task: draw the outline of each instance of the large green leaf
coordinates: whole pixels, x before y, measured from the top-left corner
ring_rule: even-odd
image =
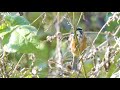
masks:
[[[1,37],[10,32],[10,27],[0,26],[0,37]]]
[[[20,25],[17,25],[13,27],[10,26],[8,27],[3,24],[3,27],[1,24],[0,29],[0,37],[1,37],[9,33],[10,33],[18,27]]]
[[[4,21],[0,26],[0,36],[3,36],[8,33],[12,31],[10,30],[15,30],[12,28],[15,28],[19,25],[29,25],[30,24],[28,20],[21,16],[15,15],[8,14],[4,15]]]
[[[30,24],[29,21],[22,16],[14,15],[12,15],[8,14],[10,15],[6,15],[4,16],[5,22],[6,22],[12,26],[19,25],[29,25]]]
[[[8,52],[14,52],[12,53],[16,52],[27,53],[31,53],[38,52],[40,47],[40,43],[39,39],[37,35],[37,29],[35,27],[28,25],[21,25],[23,26],[19,26],[12,31],[12,32],[5,35],[3,39],[3,42],[2,42],[7,53]]]

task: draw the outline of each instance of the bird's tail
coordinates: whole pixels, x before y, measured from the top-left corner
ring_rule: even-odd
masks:
[[[73,59],[73,63],[72,64],[73,70],[77,71],[78,69],[78,65],[79,61],[78,57],[74,56]]]

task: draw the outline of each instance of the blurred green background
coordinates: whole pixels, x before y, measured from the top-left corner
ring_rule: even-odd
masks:
[[[55,56],[56,42],[55,38],[52,42],[46,42],[46,37],[49,36],[55,35],[56,32],[54,24],[55,24],[55,20],[57,13],[58,12],[23,12],[23,16],[38,30],[38,34],[40,41],[40,48],[41,48],[39,53],[38,56],[37,60],[35,61],[35,65],[38,66],[43,69],[42,70],[41,72],[40,70],[39,77],[47,77],[48,73],[48,59],[49,59],[54,56]],[[77,27],[82,27],[84,31],[85,32],[98,32],[106,22],[111,15],[111,13],[109,12],[83,12],[83,14],[79,23]],[[59,15],[60,20],[62,18],[63,18],[61,22],[60,23],[60,31],[64,34],[72,32],[71,26],[70,24],[70,20],[72,23],[73,18],[73,14],[72,12],[60,12]],[[110,23],[110,26],[105,27],[102,32],[107,31],[114,32],[114,29],[119,25],[117,21]],[[96,45],[98,45],[105,41],[105,36],[103,35],[99,35],[99,37],[96,41]],[[21,64],[23,68],[24,67],[28,67],[30,66],[32,62],[31,60],[27,61],[24,60]],[[11,58],[16,62],[13,58],[17,58],[16,60],[20,59],[21,53],[16,53],[18,54],[13,54],[9,55],[10,60]],[[81,12],[75,12],[74,19],[75,24],[77,24],[79,18],[81,14]],[[64,55],[67,51],[66,50],[66,45],[64,43],[66,42],[63,42],[62,45],[63,45],[62,48],[63,51],[62,52]],[[90,63],[86,63],[86,67],[88,68],[87,72],[90,71],[90,70],[92,66]],[[87,34],[88,35],[87,37],[92,37],[92,41],[97,34],[98,33],[91,33],[90,36]],[[10,12],[12,15],[16,14],[16,12]],[[65,17],[66,13],[68,14],[67,17],[66,15]],[[2,19],[1,17],[0,19]],[[29,77],[28,75],[27,77]]]
[[[81,18],[80,23],[79,21],[78,27],[82,27],[85,33],[86,32],[98,32],[100,30],[107,20],[108,16],[108,12],[83,12],[83,16]],[[55,29],[54,24],[53,22],[56,16],[57,12],[46,12],[46,14],[42,16],[33,23],[33,27],[34,25],[39,31],[40,40],[43,41],[47,39],[45,38],[49,35],[54,35],[56,33]],[[44,76],[42,77],[46,77],[44,75],[48,76],[47,75],[46,71],[47,72],[48,72],[47,63],[48,59],[54,56],[55,55],[56,41],[57,40],[53,40],[53,42],[49,43],[51,42],[45,42],[47,43],[43,42],[43,44],[41,41],[42,48],[41,53],[42,51],[40,58],[42,60],[37,60],[37,65],[44,66],[45,66],[45,67],[41,73]],[[70,12],[68,13],[69,17],[66,16],[60,24],[60,31],[63,33],[67,33],[72,32],[71,30],[71,26],[69,22],[66,18],[70,18],[72,23],[73,15],[73,14],[74,13]],[[43,12],[25,12],[24,11],[23,16],[26,18],[32,23],[35,19],[39,17]],[[102,43],[105,39],[106,38],[102,35],[100,35],[98,39],[97,41],[96,39],[96,43],[98,44]],[[75,22],[77,25],[77,22],[80,16],[81,12],[75,12]],[[63,41],[63,48],[62,46],[63,54],[67,53],[66,52],[66,47]],[[66,13],[67,12],[60,12],[60,18],[62,18]],[[90,67],[92,67],[90,63],[86,64],[87,69],[89,67],[88,71],[90,71]],[[93,33],[91,36],[95,36],[91,39],[93,40],[96,35],[96,34]],[[103,31],[108,30],[110,30],[108,29],[112,27],[108,27],[108,28],[103,29]],[[111,26],[113,26],[112,24]],[[43,19],[44,18],[46,19]]]

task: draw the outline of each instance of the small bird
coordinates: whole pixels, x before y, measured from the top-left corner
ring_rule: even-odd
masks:
[[[79,61],[78,58],[82,52],[87,46],[87,39],[84,33],[83,32],[82,28],[78,27],[76,31],[77,38],[75,38],[75,34],[71,33],[73,34],[70,34],[69,38],[70,42],[70,48],[71,52],[73,55],[73,60],[72,67],[73,65],[73,70],[77,70],[78,68],[77,64],[78,64]]]

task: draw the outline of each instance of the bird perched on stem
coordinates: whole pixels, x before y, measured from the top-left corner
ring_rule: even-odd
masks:
[[[77,66],[79,61],[78,58],[82,52],[87,46],[87,39],[82,29],[80,27],[76,29],[76,36],[74,33],[70,34],[69,38],[70,44],[70,48],[71,52],[73,55],[73,63],[72,64],[73,70],[78,70],[78,66]]]

